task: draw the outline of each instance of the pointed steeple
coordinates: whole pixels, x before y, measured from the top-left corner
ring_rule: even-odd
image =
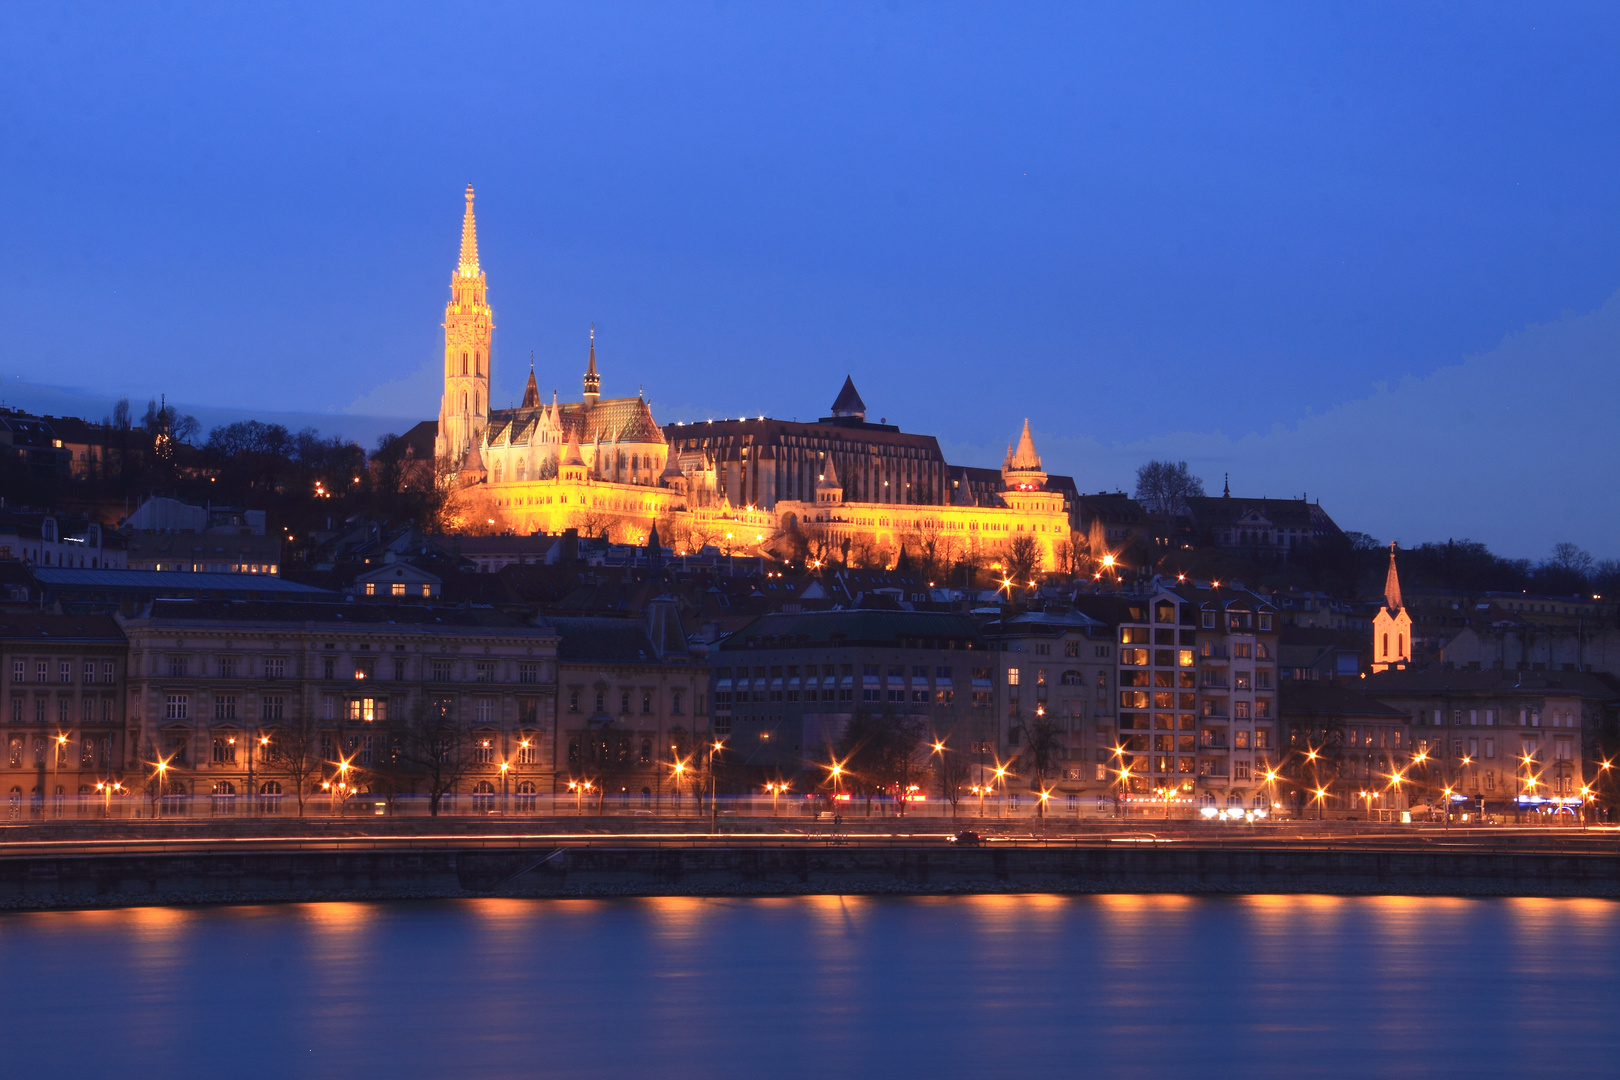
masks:
[[[521,407],[525,409],[539,408],[540,402],[534,370],[533,354],[531,352],[531,368],[528,378]]]
[[[1002,469],[1003,489],[1007,491],[1044,491],[1048,479],[1042,468],[1041,460],[1035,448],[1028,421],[1026,417],[1016,449],[1010,447]]]
[[[865,421],[866,406],[855,388],[851,377],[846,375],[846,380],[832,407],[832,416],[837,417],[852,418]]]
[[[479,268],[474,211],[474,195],[473,186],[469,182],[465,196],[466,204],[463,224],[459,266],[460,273],[464,276],[478,276]]]
[[[1010,461],[1012,468],[1022,470],[1041,470],[1041,462],[1034,445],[1028,419],[1026,418],[1018,443],[1017,449],[1012,455]]]
[[[594,406],[600,397],[600,378],[596,365],[594,346],[594,323],[590,330],[590,344],[587,370],[584,376],[584,401],[587,406]]]
[[[1230,498],[1229,477],[1229,473],[1224,474],[1223,489],[1223,498]]]
[[[1384,591],[1386,606],[1391,613],[1398,613],[1402,607],[1402,598],[1398,578],[1395,555],[1396,545],[1392,540],[1390,547],[1390,558]]]

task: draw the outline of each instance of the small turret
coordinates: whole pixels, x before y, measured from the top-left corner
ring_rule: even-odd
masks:
[[[1016,450],[1010,449],[1002,467],[1003,485],[1006,490],[1031,491],[1040,491],[1045,489],[1047,478],[1035,447],[1027,418],[1026,417]]]
[[[843,487],[837,475],[833,459],[829,457],[815,487],[816,493],[816,501],[818,505],[837,505],[842,503],[843,495]]]

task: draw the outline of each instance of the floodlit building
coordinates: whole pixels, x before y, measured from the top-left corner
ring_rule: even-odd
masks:
[[[1070,533],[1070,482],[1045,474],[1027,423],[1003,465],[997,490],[968,490],[953,480],[935,439],[867,420],[867,407],[848,377],[828,416],[813,422],[748,419],[658,426],[644,397],[604,397],[593,329],[579,401],[543,400],[532,365],[522,402],[516,408],[494,409],[489,399],[494,325],[486,273],[479,262],[471,186],[466,193],[460,255],[444,317],[444,387],[434,439],[435,456],[457,485],[462,520],[522,534],[577,529],[580,535],[642,545],[655,526],[678,555],[711,545],[730,555],[771,551],[781,558],[806,562],[833,554],[866,565],[894,565],[903,547],[994,557],[1016,543],[1033,547],[1037,569],[1054,569]],[[411,445],[425,441],[419,424]]]

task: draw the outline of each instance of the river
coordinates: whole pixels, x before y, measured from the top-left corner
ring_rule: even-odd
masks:
[[[0,915],[0,969],[8,989],[0,1013],[0,1072],[7,1076],[325,1077],[712,1076],[730,1077],[1161,1076],[1612,1076],[1620,1074],[1620,904],[1605,901],[1291,897],[1028,897],[469,901],[134,909]]]

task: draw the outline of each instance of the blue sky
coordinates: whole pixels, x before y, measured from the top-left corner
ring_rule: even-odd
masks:
[[[497,318],[494,401],[518,397],[532,349],[542,385],[577,395],[587,327],[596,323],[606,394],[646,391],[661,418],[821,415],[849,372],[876,415],[940,438],[962,463],[993,465],[1027,415],[1049,462],[1090,489],[1125,487],[1147,454],[1185,456],[1213,488],[1319,497],[1342,524],[1408,543],[1466,535],[1528,557],[1570,538],[1605,557],[1620,555],[1613,416],[1620,401],[1620,320],[1607,305],[1620,286],[1620,9],[1612,5],[697,5],[8,5],[0,9],[0,378],[13,405],[158,394],[216,413],[320,413],[358,434],[436,412],[439,335],[465,183],[477,185],[481,250]]]

